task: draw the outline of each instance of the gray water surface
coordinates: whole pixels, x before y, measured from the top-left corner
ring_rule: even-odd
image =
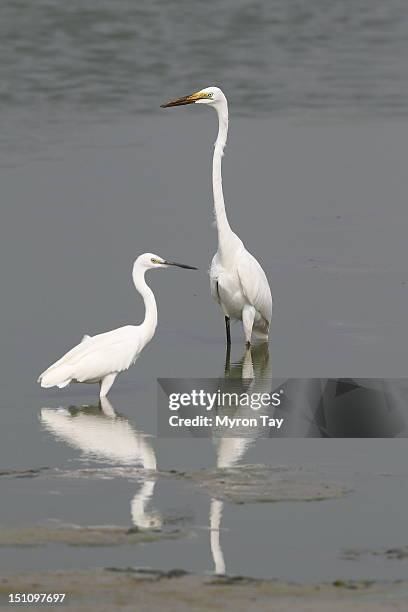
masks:
[[[62,4],[56,0],[40,0],[36,2],[5,0],[1,6],[0,35],[2,103],[10,107],[35,108],[44,112],[58,108],[66,112],[145,111],[156,107],[159,96],[181,93],[208,84],[222,84],[240,112],[253,115],[314,110],[320,112],[329,110],[388,115],[406,115],[408,94],[407,51],[408,9],[405,0],[390,0],[385,3],[378,0],[312,0],[306,3],[298,0],[223,0],[210,3],[160,0],[143,3],[126,0],[92,0]]]
[[[217,118],[209,109],[189,107],[164,111],[158,107],[164,100],[214,83],[223,86],[230,100],[231,130],[223,168],[226,201],[232,227],[262,263],[271,283],[275,304],[269,351],[274,377],[405,377],[408,352],[407,311],[408,289],[406,231],[408,216],[406,192],[408,147],[407,10],[405,2],[241,2],[197,3],[156,1],[142,6],[126,0],[61,4],[51,0],[3,2],[0,11],[2,129],[0,143],[1,210],[0,265],[2,284],[0,375],[0,470],[55,468],[71,473],[71,477],[0,478],[2,526],[60,521],[69,523],[134,525],[131,501],[146,496],[145,512],[155,520],[170,515],[187,516],[191,537],[134,547],[76,549],[56,544],[37,549],[1,549],[0,564],[6,570],[138,565],[205,572],[215,570],[209,532],[212,498],[185,482],[161,477],[159,472],[217,467],[213,441],[156,439],[156,378],[223,376],[225,355],[223,317],[210,298],[207,269],[217,244],[211,208],[211,156]],[[343,578],[406,578],[406,562],[374,557],[351,561],[342,559],[343,548],[374,549],[405,543],[407,495],[405,440],[261,440],[249,446],[240,463],[300,467],[354,490],[341,499],[318,502],[236,505],[223,503],[219,535],[227,573],[316,581]],[[34,382],[40,372],[84,336],[142,320],[144,308],[131,283],[132,261],[144,250],[200,267],[198,272],[180,270],[154,271],[148,276],[160,306],[157,335],[132,369],[117,380],[109,396],[121,426],[139,444],[148,441],[157,459],[158,475],[131,476],[137,461],[112,457],[112,449],[97,447],[106,419],[96,408],[84,410],[91,419],[88,444],[74,432],[85,406],[96,406],[97,390],[94,386],[44,391]],[[232,362],[239,362],[245,352],[239,324],[233,326]],[[43,415],[58,409],[71,434],[46,425]],[[121,446],[118,430],[110,431],[112,446]],[[80,476],[86,468],[94,468],[96,475]]]

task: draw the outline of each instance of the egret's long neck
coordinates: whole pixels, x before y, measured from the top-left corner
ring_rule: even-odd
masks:
[[[145,317],[143,322],[140,327],[144,334],[145,342],[146,343],[150,341],[154,335],[157,324],[157,306],[154,294],[150,287],[147,284],[145,280],[145,274],[146,270],[135,264],[133,271],[133,279],[136,290],[140,293],[144,301],[145,309]]]
[[[213,188],[214,206],[218,236],[219,247],[221,251],[232,233],[226,214],[222,183],[222,158],[228,134],[228,107],[226,99],[221,105],[216,107],[219,123],[218,135],[215,144],[213,160]]]

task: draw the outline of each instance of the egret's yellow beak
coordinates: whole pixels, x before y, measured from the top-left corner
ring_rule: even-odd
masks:
[[[165,108],[177,106],[190,104],[194,103],[198,100],[203,99],[211,99],[211,94],[201,91],[196,92],[190,95],[172,100],[166,103],[161,105],[161,108]]]

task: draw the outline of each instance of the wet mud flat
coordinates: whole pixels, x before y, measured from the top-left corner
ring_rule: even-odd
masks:
[[[285,502],[289,501],[310,502],[341,498],[353,490],[341,483],[328,480],[326,476],[310,470],[283,466],[270,466],[262,464],[253,464],[230,468],[204,469],[193,471],[170,470],[153,472],[136,468],[100,468],[64,470],[46,468],[19,470],[0,470],[0,477],[6,478],[87,479],[105,479],[122,478],[138,480],[154,475],[160,479],[180,480],[218,499],[236,504]]]
[[[85,612],[93,610],[112,612],[116,610],[134,610],[136,605],[139,612],[157,610],[176,611],[191,610],[203,611],[220,609],[239,611],[259,611],[272,609],[276,612],[305,611],[325,612],[329,609],[334,612],[369,610],[375,612],[394,610],[408,610],[408,582],[383,583],[379,582],[348,582],[338,581],[328,584],[303,585],[272,580],[259,580],[237,576],[198,576],[176,569],[166,572],[125,568],[110,568],[79,571],[26,572],[15,575],[4,574],[0,579],[0,611],[9,610],[8,593],[13,592],[52,592],[67,593],[63,607]],[[42,604],[36,607],[30,606],[31,610],[56,609]]]
[[[113,525],[94,525],[84,526],[73,524],[64,524],[56,523],[25,526],[8,529],[3,528],[0,533],[0,549],[7,548],[41,547],[51,544],[60,544],[72,547],[98,547],[129,546],[156,542],[160,540],[174,539],[188,534],[179,529],[142,530],[135,526],[129,528]]]
[[[194,472],[169,471],[166,475],[184,480],[205,491],[210,495],[218,499],[236,504],[285,502],[289,501],[310,502],[341,498],[350,492],[349,488],[340,483],[330,481],[318,474],[313,474],[309,471],[291,468],[260,465],[241,465],[237,468],[218,469],[212,470],[205,469]]]
[[[333,513],[337,505],[358,496],[359,484],[343,477],[339,481],[323,469],[266,465],[259,463],[230,468],[156,471],[153,476],[164,485],[184,486],[183,494],[204,496],[210,515],[201,520],[183,503],[172,507],[165,504],[160,510],[160,521],[139,520],[156,516],[159,500],[147,500],[142,514],[131,514],[140,521],[123,525],[115,513],[110,519],[82,514],[65,520],[53,518],[47,510],[37,520],[27,514],[26,521],[3,523],[0,530],[0,553],[5,560],[10,552],[15,566],[5,564],[0,572],[0,610],[10,609],[7,598],[9,592],[67,592],[66,606],[78,610],[132,610],[137,601],[137,610],[185,609],[202,610],[220,609],[249,610],[404,610],[408,609],[408,585],[404,571],[407,555],[406,541],[395,542],[390,536],[384,547],[373,542],[363,547],[354,541],[334,543],[327,558],[332,563],[330,572],[309,574],[281,572],[285,541],[276,544],[275,555],[268,553],[264,568],[246,562],[246,566],[237,567],[228,551],[229,513],[233,510],[256,513],[270,505],[277,510],[282,504],[323,509],[329,504]],[[134,483],[141,483],[152,476],[151,471],[134,468],[109,467],[69,469],[44,468],[40,469],[2,470],[0,481],[33,484],[45,491],[60,489],[64,499],[75,499],[74,491],[82,491],[82,482],[90,486],[120,481]],[[211,564],[191,565],[183,547],[195,553],[203,546],[212,553],[215,570],[211,571]],[[227,541],[224,574],[216,565]],[[34,559],[54,555],[54,562],[39,566]],[[307,547],[306,565],[317,552]],[[235,531],[245,544],[245,533]],[[223,503],[226,522],[221,523]],[[168,550],[175,550],[170,558]]]

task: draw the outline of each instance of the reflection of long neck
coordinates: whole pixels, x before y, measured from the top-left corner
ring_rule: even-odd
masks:
[[[221,255],[226,248],[229,240],[233,234],[227,218],[223,193],[222,180],[222,158],[228,134],[228,108],[227,101],[225,98],[216,108],[218,116],[219,126],[218,135],[215,144],[213,159],[213,191],[215,215],[218,234],[218,248]]]
[[[145,280],[145,269],[140,267],[135,263],[133,270],[133,279],[136,290],[140,293],[144,301],[145,307],[145,317],[143,322],[140,327],[143,333],[145,344],[151,340],[154,334],[157,324],[157,307],[155,298],[153,292],[147,284]]]
[[[146,480],[143,484],[139,492],[134,497],[131,502],[131,514],[134,525],[144,528],[148,527],[150,524],[150,516],[146,512],[145,508],[153,495],[156,480]]]
[[[224,575],[226,572],[225,562],[223,553],[220,542],[220,525],[223,507],[223,502],[214,498],[211,500],[210,515],[210,527],[211,531],[210,540],[211,550],[215,567],[215,573],[219,575]]]

